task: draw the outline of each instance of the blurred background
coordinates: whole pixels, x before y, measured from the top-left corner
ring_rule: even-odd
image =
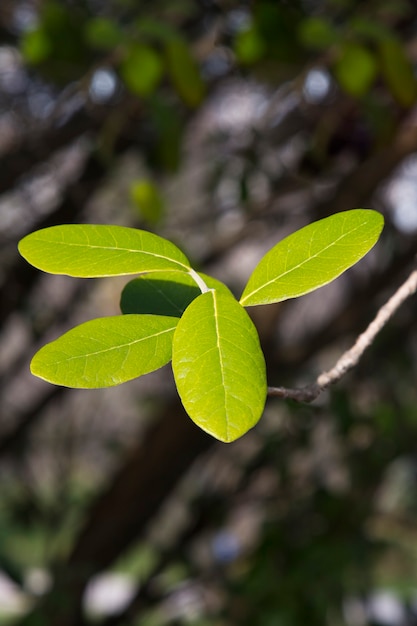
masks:
[[[119,224],[146,229],[175,241],[198,268],[222,280],[238,295],[259,258],[284,236],[312,221],[353,207],[370,207],[383,212],[387,223],[380,242],[366,258],[332,284],[302,298],[252,310],[268,363],[268,384],[294,386],[310,383],[322,370],[330,367],[414,268],[417,243],[417,6],[415,0],[260,0],[256,2],[231,0],[0,0],[0,623],[27,626],[183,626],[412,626],[417,624],[417,302],[408,300],[352,373],[310,406],[270,398],[258,426],[234,444],[220,444],[193,425],[180,406],[169,367],[116,388],[90,391],[56,388],[30,376],[29,363],[34,351],[72,326],[95,317],[118,314],[120,292],[128,278],[81,280],[45,275],[29,266],[17,253],[17,241],[31,231],[55,224],[82,222]]]

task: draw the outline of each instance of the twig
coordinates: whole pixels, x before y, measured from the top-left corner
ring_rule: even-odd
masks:
[[[302,388],[291,389],[283,387],[268,387],[268,396],[280,397],[286,399],[292,399],[301,402],[311,402],[317,398],[327,387],[337,382],[350,370],[356,366],[365,351],[372,343],[377,335],[384,327],[389,320],[405,300],[413,295],[417,290],[417,269],[410,274],[410,275],[394,294],[379,310],[376,316],[366,329],[358,338],[353,346],[341,356],[333,368],[319,375],[315,382]]]

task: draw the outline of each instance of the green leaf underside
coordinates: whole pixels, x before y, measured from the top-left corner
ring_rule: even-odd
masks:
[[[33,374],[53,384],[76,388],[98,388],[114,386],[160,368],[170,361],[172,352],[172,341],[175,328],[178,322],[178,318],[146,315],[124,315],[95,319],[79,325],[52,342],[46,345],[37,352],[31,362],[31,370]]]
[[[156,272],[170,270],[187,272],[190,268],[189,260],[175,245],[163,238],[146,231],[120,226],[79,224],[56,226],[37,231],[26,236],[19,243],[19,251],[26,260],[37,268],[46,272],[87,278],[134,274],[144,272]]]
[[[189,274],[177,272],[163,272],[155,274],[145,274],[128,282],[122,292],[120,306],[123,314],[150,314],[180,317],[191,302],[201,294],[200,288]],[[230,294],[229,289],[222,282],[204,274],[200,274],[207,286]]]
[[[193,421],[202,429],[223,442],[231,442],[243,435],[256,424],[263,412],[267,393],[265,361],[259,342],[258,334],[249,316],[231,294],[215,291],[209,291],[197,297],[188,307],[179,322],[174,335],[173,348],[173,370],[178,391],[185,409]]]
[[[306,294],[332,281],[362,258],[376,243],[382,230],[384,221],[382,215],[376,211],[364,209],[356,209],[339,213],[313,223],[299,230],[282,240],[263,257],[253,272],[244,290],[240,302],[244,306],[274,303]]]

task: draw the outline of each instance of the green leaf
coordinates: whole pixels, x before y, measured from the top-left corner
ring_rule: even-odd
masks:
[[[183,121],[177,108],[162,98],[158,94],[154,94],[150,101],[148,110],[154,141],[150,154],[151,162],[154,168],[162,168],[170,172],[174,172],[178,170],[181,160],[182,151]]]
[[[231,442],[244,434],[257,423],[263,411],[267,392],[265,363],[257,332],[248,314],[231,295],[213,290],[200,295],[188,307],[179,322],[174,335],[173,348],[173,370],[178,391],[185,409],[193,421],[203,430],[224,442]]]
[[[76,277],[98,277],[133,274],[139,273],[172,270],[188,272],[190,268],[188,259],[174,244],[154,234],[141,230],[121,226],[87,225],[79,224],[56,226],[40,230],[28,235],[19,242],[19,253],[30,263],[39,269],[54,274],[64,274]]]
[[[102,17],[98,17],[89,20],[86,24],[84,30],[84,36],[88,44],[92,47],[101,50],[111,49],[123,42],[123,32],[115,21]]]
[[[298,37],[301,44],[308,48],[319,50],[324,50],[337,42],[340,36],[338,32],[328,20],[317,17],[303,19],[298,29]]]
[[[266,48],[264,41],[255,26],[253,24],[251,27],[239,32],[235,38],[234,49],[236,56],[240,63],[249,65],[256,62],[261,59],[265,52]]]
[[[164,209],[164,200],[157,187],[152,181],[145,179],[141,180],[138,180],[132,183],[130,190],[131,199],[141,215],[148,223],[156,223],[161,219]]]
[[[36,29],[23,35],[22,44],[22,50],[25,57],[30,63],[41,63],[48,60],[48,75],[51,71],[54,76],[56,72],[60,72],[60,80],[67,80],[70,76],[79,78],[79,72],[87,70],[85,65],[89,60],[88,51],[83,38],[83,30],[80,26],[84,19],[84,14],[76,7],[66,7],[64,3],[54,0],[46,0],[40,4],[39,19]]]
[[[367,18],[360,15],[352,16],[352,19],[348,21],[346,28],[347,32],[353,33],[363,39],[367,39],[373,42],[378,42],[381,40],[391,36],[391,31],[386,25],[381,22],[371,18]]]
[[[47,33],[41,26],[39,28],[25,32],[21,40],[20,45],[21,52],[24,58],[27,63],[35,65],[41,63],[50,56],[52,49],[52,45]]]
[[[241,298],[240,303],[245,306],[268,304],[300,296],[329,283],[362,258],[375,244],[383,227],[383,217],[378,212],[364,209],[357,209],[339,213],[313,223],[295,232],[280,242],[263,257],[249,279]]]
[[[192,55],[186,42],[177,37],[167,40],[166,52],[168,71],[172,81],[181,99],[190,107],[195,107],[200,104],[205,94],[205,85],[202,79],[196,62]]]
[[[169,39],[178,36],[175,26],[170,24],[166,21],[163,21],[159,18],[147,15],[143,15],[133,23],[135,33],[141,41],[144,39],[157,41],[159,43],[164,43]]]
[[[188,305],[202,292],[190,274],[175,272],[165,272],[156,274],[146,274],[127,283],[122,292],[120,306],[123,314],[150,314],[181,317]],[[229,290],[222,282],[204,274],[199,274],[208,287],[231,294]]]
[[[413,105],[417,98],[417,80],[415,76],[413,67],[410,61],[407,57],[404,49],[401,43],[392,37],[384,39],[380,42],[379,51],[381,62],[381,70],[384,78],[393,96],[402,106],[409,107]]]
[[[98,388],[114,386],[155,370],[169,362],[171,358],[173,333],[178,322],[177,318],[147,315],[126,315],[91,320],[72,329],[54,341],[46,345],[37,352],[31,363],[31,370],[34,375],[51,383],[68,387],[81,388]]]
[[[129,89],[134,93],[141,96],[147,96],[153,93],[158,85],[162,77],[164,69],[162,60],[159,54],[152,48],[139,44],[135,44],[129,47],[127,55],[120,67],[121,76]]]
[[[366,94],[375,78],[378,70],[376,59],[373,54],[365,47],[355,43],[349,43],[342,46],[341,51],[341,55],[334,67],[334,72],[337,79],[343,89],[348,93],[356,97],[360,97]]]

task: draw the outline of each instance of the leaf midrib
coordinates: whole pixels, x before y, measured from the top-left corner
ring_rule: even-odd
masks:
[[[190,266],[170,257],[161,255],[157,253],[151,252],[144,250],[133,249],[122,247],[102,246],[90,244],[85,244],[69,242],[59,241],[52,241],[47,239],[43,239],[39,238],[38,241],[41,242],[56,245],[61,245],[71,247],[91,248],[110,251],[118,251],[134,253],[138,254],[142,254],[167,260],[178,265],[188,271],[190,268]]]
[[[215,325],[216,335],[216,345],[219,356],[219,364],[221,376],[221,387],[223,391],[225,411],[226,440],[229,440],[229,427],[227,417],[227,396],[225,386],[224,367],[221,347],[220,340],[220,332],[218,320],[219,317],[215,291],[212,291],[214,312]]]
[[[66,363],[73,360],[79,359],[83,359],[89,357],[95,356],[99,354],[106,353],[110,352],[114,350],[119,350],[124,348],[129,347],[146,340],[160,336],[166,333],[170,332],[176,328],[176,324],[174,326],[159,332],[148,335],[139,339],[128,342],[124,344],[120,344],[104,349],[93,352],[88,353],[67,358],[59,361],[55,361],[56,364]]]

